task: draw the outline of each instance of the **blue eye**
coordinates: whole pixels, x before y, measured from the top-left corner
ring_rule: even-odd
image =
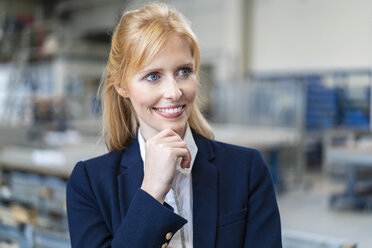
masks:
[[[153,82],[159,79],[159,77],[158,73],[151,73],[149,74],[144,78],[148,81]]]
[[[191,68],[185,67],[187,68],[182,68],[178,71],[177,76],[184,77],[186,78],[189,77],[192,71],[192,68]]]

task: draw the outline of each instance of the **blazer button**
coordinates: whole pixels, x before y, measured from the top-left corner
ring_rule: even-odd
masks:
[[[161,248],[165,248],[169,245],[166,243],[165,243],[161,246]]]
[[[166,235],[166,240],[170,240],[171,239],[173,235],[172,232],[168,232]]]

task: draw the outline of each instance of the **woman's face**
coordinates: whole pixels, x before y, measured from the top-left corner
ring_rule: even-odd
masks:
[[[176,35],[172,35],[145,68],[139,71],[128,84],[127,93],[130,100],[137,115],[143,137],[147,140],[163,129],[169,128],[176,132],[183,138],[185,131],[188,119],[190,115],[196,94],[198,81],[194,69],[194,62],[189,45],[184,39]]]

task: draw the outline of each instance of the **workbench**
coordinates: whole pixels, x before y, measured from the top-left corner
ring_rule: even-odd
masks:
[[[56,146],[41,148],[22,146],[4,146],[0,151],[0,170],[13,170],[25,172],[30,172],[42,175],[54,176],[67,179],[78,161],[88,159],[106,153],[107,151],[103,142],[97,142],[99,138],[91,137],[84,137],[80,142],[61,146]]]
[[[0,151],[0,169],[14,170],[37,173],[38,174],[68,178],[75,165],[78,161],[94,157],[106,153],[107,150],[102,140],[98,141],[98,137],[83,137],[81,141],[75,144],[64,145],[45,148],[38,148],[22,146],[4,146]],[[295,147],[299,142],[299,135],[294,131],[283,128],[235,125],[215,124],[213,128],[216,140],[256,148],[270,153],[269,160],[270,167],[277,169],[277,158],[279,150],[286,147]]]
[[[359,147],[356,145],[344,145],[346,146],[328,147],[325,155],[327,164],[328,164],[331,170],[343,169],[346,177],[346,188],[345,192],[332,194],[330,197],[330,203],[333,208],[337,206],[357,208],[372,209],[372,174],[366,174],[366,172],[372,172],[372,147]]]

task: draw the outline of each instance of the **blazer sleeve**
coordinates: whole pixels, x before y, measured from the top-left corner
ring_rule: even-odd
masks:
[[[252,158],[250,171],[249,174],[249,206],[247,218],[247,222],[244,246],[246,248],[258,247],[277,248],[282,248],[281,233],[281,228],[280,217],[274,190],[270,173],[259,151],[255,150]]]
[[[174,233],[184,225],[187,221],[173,212],[170,208],[161,204],[143,190],[138,189],[133,198],[126,214],[116,232],[112,233],[105,222],[88,176],[85,164],[80,161],[75,167],[71,175],[67,184],[67,210],[70,236],[72,248],[77,248],[94,247],[105,248],[109,247],[116,248],[132,248],[155,247],[161,247],[164,243],[169,242],[166,238],[166,233],[170,232]]]

